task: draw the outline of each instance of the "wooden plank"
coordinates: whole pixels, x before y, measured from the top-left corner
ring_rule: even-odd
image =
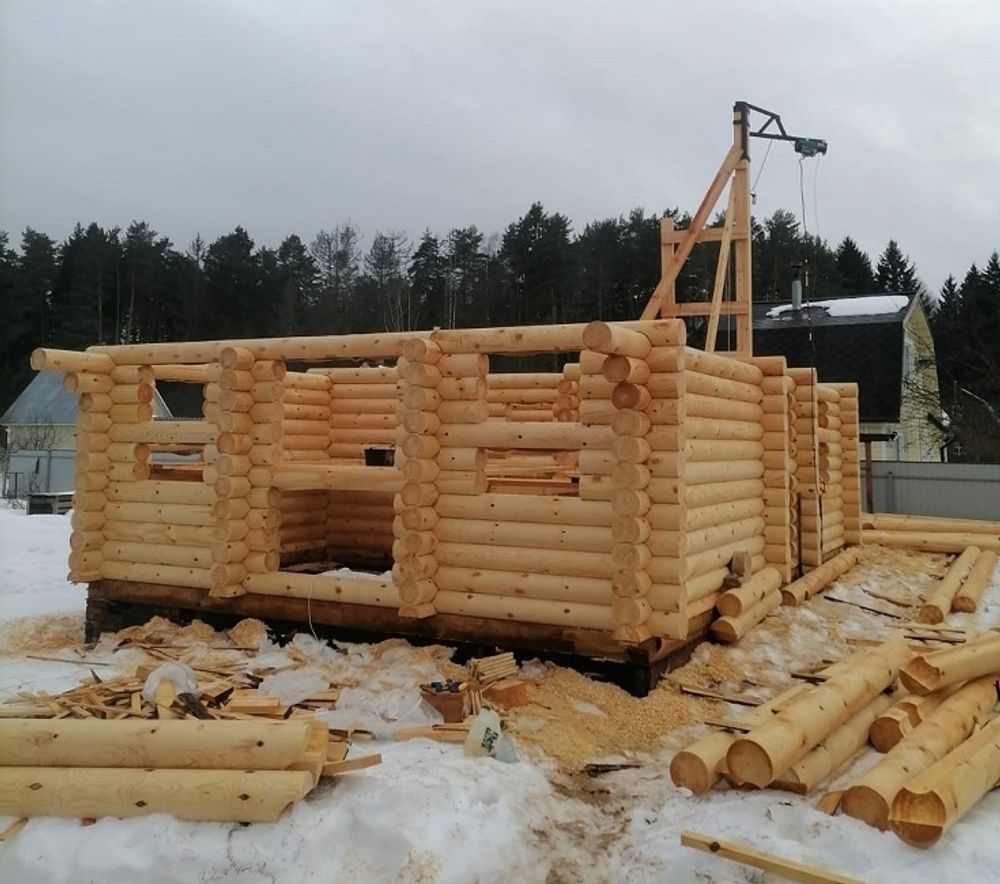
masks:
[[[678,245],[670,263],[664,272],[640,318],[644,320],[655,319],[664,303],[666,290],[674,283],[682,266],[690,254],[714,207],[733,172],[741,162],[742,152],[739,146],[734,144],[729,150],[692,219],[684,237]]]
[[[337,761],[325,763],[322,769],[321,776],[325,777],[332,776],[336,776],[346,773],[363,769],[381,764],[382,759],[380,753]]]
[[[685,831],[680,834],[682,846],[694,848],[736,862],[774,873],[786,879],[807,884],[863,884],[857,879],[851,878],[826,869],[789,860],[736,844],[715,839],[710,836],[691,831]]]
[[[722,298],[728,267],[732,232],[735,221],[735,211],[737,190],[734,182],[730,187],[730,192],[727,207],[715,277],[708,326],[704,348],[706,352],[710,353],[714,352],[718,332],[719,318],[722,305]]]

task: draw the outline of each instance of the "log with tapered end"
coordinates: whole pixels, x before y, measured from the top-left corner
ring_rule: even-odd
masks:
[[[850,716],[896,680],[900,668],[913,656],[904,639],[895,639],[857,655],[853,666],[837,674],[776,715],[773,719],[734,742],[727,755],[728,772],[738,783],[748,783],[763,788],[783,774]]]
[[[725,731],[718,731],[706,735],[675,754],[670,764],[670,775],[674,784],[688,789],[697,795],[706,794],[724,775],[726,755],[730,747],[737,738],[736,734]],[[751,727],[764,723],[774,714],[774,710],[789,702],[807,690],[807,685],[799,684],[794,686],[749,712],[741,719],[741,723]]]
[[[931,846],[985,794],[1000,780],[1000,718],[994,720],[932,766],[909,782],[896,795],[889,814],[889,823],[895,834],[911,846],[923,848]]]
[[[1000,634],[992,631],[987,634],[958,646],[915,657],[900,672],[901,682],[912,694],[925,695],[950,685],[982,676],[1000,672]]]
[[[737,642],[751,629],[760,622],[770,613],[781,606],[782,598],[779,590],[775,587],[756,603],[746,608],[738,616],[724,616],[717,619],[711,625],[710,630],[714,638],[724,643],[729,644]]]
[[[892,698],[884,694],[879,694],[792,767],[773,785],[800,794],[808,794],[832,776],[867,744],[869,728],[876,717],[891,706]]]
[[[920,724],[949,696],[960,686],[953,686],[925,696],[905,694],[889,709],[878,717],[873,723],[869,733],[869,740],[877,752],[887,753],[904,737],[910,734]]]
[[[954,561],[943,578],[938,581],[931,594],[918,611],[918,622],[933,624],[941,623],[952,608],[953,601],[980,555],[980,548],[971,545]]]
[[[873,768],[845,792],[841,802],[843,812],[881,830],[888,828],[890,808],[897,793],[910,780],[930,767],[967,738],[977,724],[990,714],[997,700],[996,678],[987,677],[968,683],[942,702],[926,719],[904,738]]]
[[[757,604],[768,595],[771,591],[779,588],[781,581],[781,576],[775,568],[765,568],[747,580],[740,586],[722,593],[717,602],[717,609],[722,616],[737,617],[741,615],[749,608]]]
[[[997,553],[991,550],[985,550],[980,553],[968,575],[952,602],[952,610],[961,612],[970,613],[975,611],[982,596],[991,579],[996,567],[998,558]]]
[[[305,770],[231,770],[50,767],[0,767],[0,814],[20,816],[50,815],[82,818],[110,816],[125,818],[154,813],[168,813],[179,819],[202,821],[229,821],[252,822],[277,820],[288,805],[305,796],[314,786],[312,772]]]
[[[800,605],[807,599],[837,579],[856,565],[859,557],[859,550],[855,547],[851,547],[839,553],[831,559],[808,573],[798,580],[782,588],[783,604],[791,606]]]

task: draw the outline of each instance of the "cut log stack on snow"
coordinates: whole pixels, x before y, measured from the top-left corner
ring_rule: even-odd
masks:
[[[840,394],[840,436],[842,467],[842,492],[844,539],[846,545],[858,545],[861,541],[861,506],[859,392],[857,384],[847,383],[834,383],[828,385]]]
[[[965,613],[971,613],[976,611],[977,607],[995,572],[998,558],[997,553],[991,550],[983,550],[979,554],[969,574],[956,594],[952,601],[952,610]]]
[[[783,604],[787,606],[798,606],[825,588],[856,565],[859,558],[859,551],[857,547],[851,547],[841,552],[792,583],[781,588]]]
[[[1000,779],[1000,719],[994,719],[930,767],[909,781],[895,796],[889,815],[889,824],[896,835],[912,846],[926,848],[936,843],[945,832],[968,812]]]
[[[918,613],[918,619],[920,623],[940,624],[952,610],[953,603],[982,552],[976,546],[970,546],[964,550],[962,554],[955,559],[942,579],[936,582]]]
[[[841,808],[847,814],[882,830],[888,827],[890,809],[897,794],[909,781],[941,759],[962,742],[979,726],[991,717],[997,701],[996,676],[987,676],[969,682],[943,699],[927,713],[925,719],[900,740],[877,765],[847,789],[842,799]]]
[[[908,662],[912,654],[905,642],[899,638],[857,655],[851,666],[840,671],[779,712],[771,719],[736,740],[727,753],[728,774],[737,782],[750,784],[762,788],[787,776],[791,769],[849,719],[867,709],[885,689],[894,683],[901,667]]]
[[[168,813],[185,820],[254,822],[276,820],[290,804],[308,794],[318,782],[327,759],[328,741],[326,726],[308,721],[164,721],[32,720],[4,719],[0,721],[0,814],[20,816],[51,815],[91,818],[110,816],[123,818],[155,813]]]
[[[796,423],[794,389],[794,381],[787,375],[785,357],[761,357],[751,361],[765,374],[761,384],[763,395],[762,435],[764,471],[765,558],[769,566],[777,569],[784,583],[792,580],[799,561],[799,542],[796,465]]]
[[[885,514],[863,514],[861,522],[864,542],[892,547],[943,553],[959,554],[970,545],[1000,553],[1000,522],[907,515]]]
[[[782,595],[779,588],[782,581],[780,573],[772,567],[766,567],[745,581],[738,587],[724,591],[719,595],[716,605],[720,616],[711,626],[712,635],[721,642],[729,644],[737,642],[754,626],[761,622],[768,614],[782,604]]]
[[[751,711],[733,726],[744,733],[714,732],[690,744],[673,758],[670,769],[673,782],[701,795],[724,777],[736,785],[750,784],[762,788],[768,785],[806,794],[830,778],[864,746],[871,724],[893,701],[882,692],[896,680],[899,669],[911,655],[903,640],[893,640],[833,665],[816,674],[824,680],[815,686],[802,684],[792,687]]]

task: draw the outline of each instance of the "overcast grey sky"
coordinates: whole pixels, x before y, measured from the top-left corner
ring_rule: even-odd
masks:
[[[570,217],[579,231],[588,220],[624,213],[632,207],[694,209],[729,144],[732,101],[742,98],[780,112],[790,132],[828,139],[829,156],[806,164],[807,223],[833,243],[850,233],[875,257],[891,236],[913,257],[925,282],[936,292],[948,271],[959,275],[1000,245],[1000,1],[988,0],[662,2],[262,2],[133,2],[0,0],[0,224],[16,243],[27,225],[62,239],[77,221],[123,226],[142,218],[183,248],[199,231],[209,241],[242,223],[259,244],[275,245],[289,232],[310,240],[317,231],[351,218],[369,238],[375,229],[438,230],[474,223],[488,233],[502,230],[535,200]],[[758,184],[758,217],[779,207],[799,211],[799,164],[790,146],[776,145]],[[765,151],[756,143],[754,175]]]

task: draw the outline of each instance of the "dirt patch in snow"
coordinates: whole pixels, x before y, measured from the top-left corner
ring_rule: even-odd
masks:
[[[4,623],[0,630],[0,654],[18,654],[54,650],[69,647],[82,647],[84,632],[84,619],[82,614],[69,614],[17,618]]]

